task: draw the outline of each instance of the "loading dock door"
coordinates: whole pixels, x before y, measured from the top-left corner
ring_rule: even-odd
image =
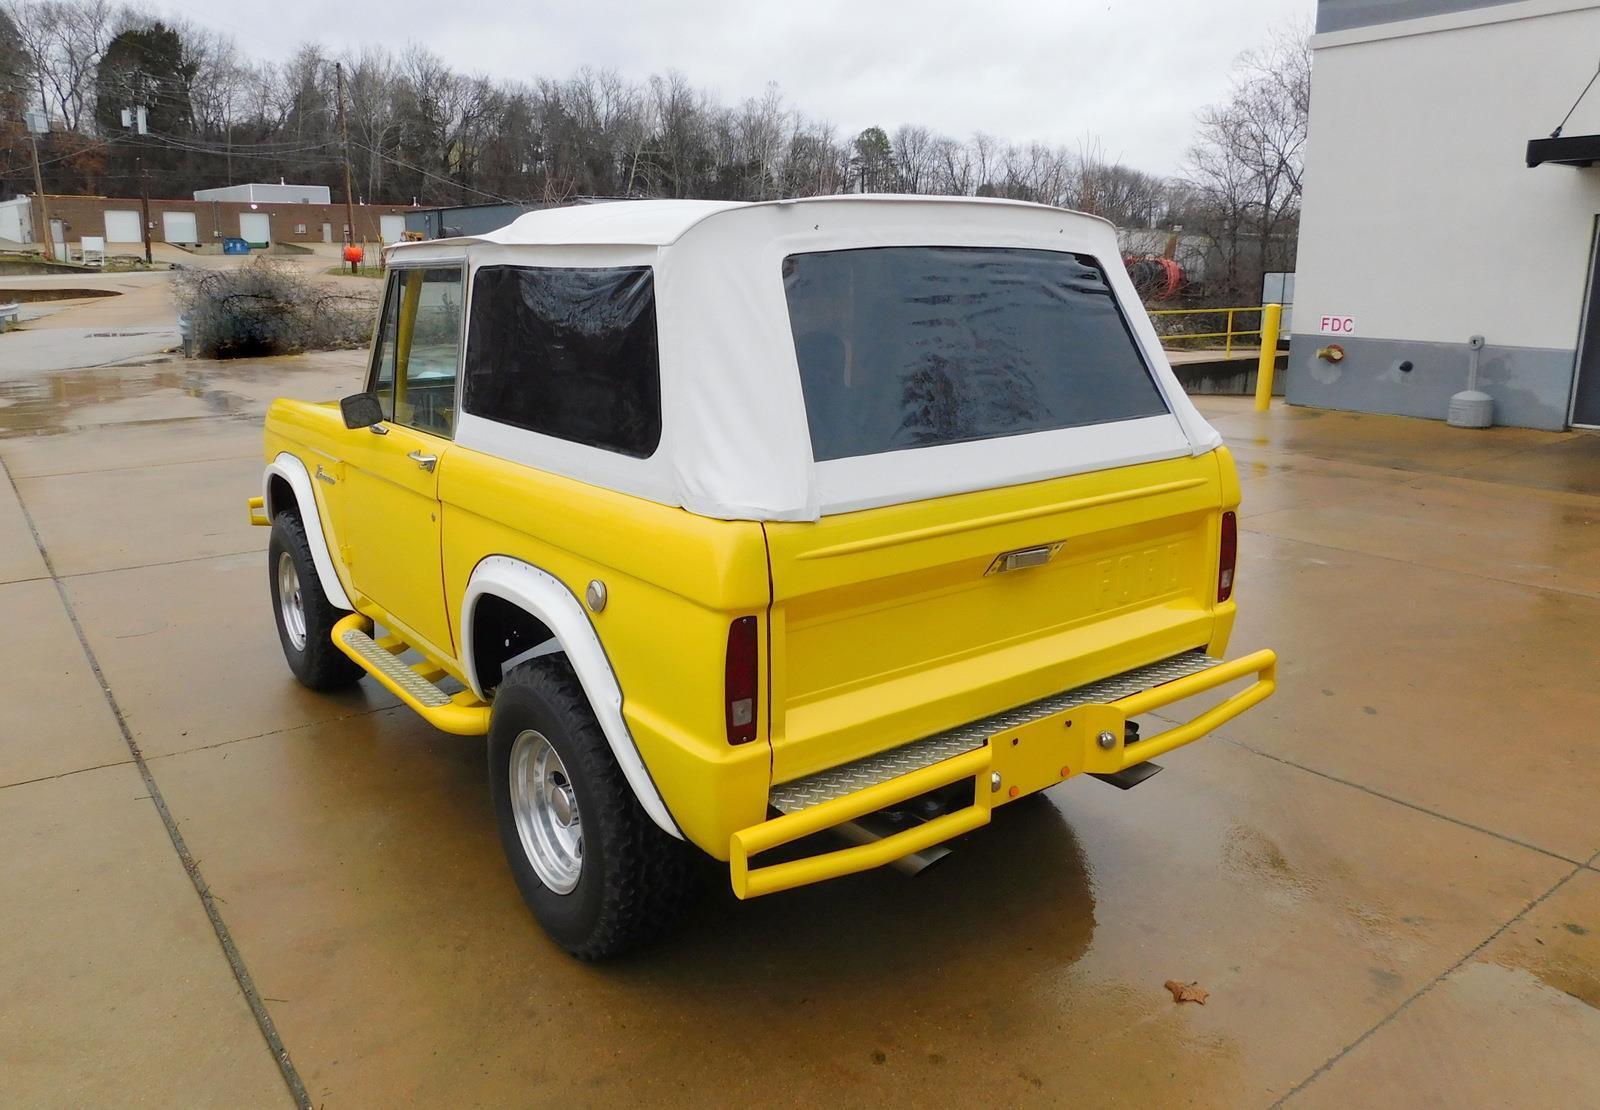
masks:
[[[380,228],[382,241],[386,246],[402,241],[405,229],[405,217],[401,215],[381,215],[380,220]]]
[[[107,210],[104,214],[106,242],[121,244],[142,243],[143,237],[141,232],[140,215],[137,210]]]
[[[267,213],[255,212],[245,212],[240,214],[240,237],[246,240],[253,247],[266,247],[271,241],[270,217]]]
[[[169,243],[198,244],[197,222],[196,213],[170,211],[163,213],[163,240]]]

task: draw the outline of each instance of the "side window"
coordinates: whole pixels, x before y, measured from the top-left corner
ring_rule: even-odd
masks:
[[[465,367],[465,408],[475,415],[566,440],[638,458],[653,455],[661,436],[660,389],[653,273],[649,267],[607,268],[542,268],[491,266],[476,271]]]
[[[456,375],[461,347],[463,275],[458,267],[396,269],[390,274],[382,316],[371,390],[380,398],[385,416],[396,423],[443,436],[452,434],[456,404]]]
[[[378,324],[378,341],[376,347],[376,362],[373,370],[370,390],[379,398],[385,419],[393,420],[393,406],[395,371],[396,335],[395,319],[399,301],[399,285],[406,271],[392,271],[388,277],[383,305]]]

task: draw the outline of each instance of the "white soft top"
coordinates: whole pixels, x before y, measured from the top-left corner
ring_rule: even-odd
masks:
[[[758,203],[670,200],[610,202],[536,211],[483,235],[396,245],[389,257],[396,264],[464,258],[473,271],[480,265],[599,267],[649,265],[654,269],[661,382],[662,436],[654,456],[639,459],[515,428],[462,411],[454,435],[459,444],[708,516],[727,519],[812,520],[825,515],[1212,451],[1222,442],[1181,389],[1124,268],[1113,226],[1100,218],[1058,208],[1002,199],[856,195]],[[1090,254],[1102,264],[1171,414],[1094,425],[816,462],[813,454],[784,285],[783,260],[791,254],[876,246],[1018,247]]]

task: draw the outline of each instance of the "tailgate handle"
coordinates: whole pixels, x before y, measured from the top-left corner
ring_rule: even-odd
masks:
[[[1049,562],[1063,544],[1058,542],[1003,553],[997,556],[985,574],[995,574],[1041,566]]]

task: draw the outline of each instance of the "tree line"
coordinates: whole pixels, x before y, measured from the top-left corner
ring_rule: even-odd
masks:
[[[34,190],[25,112],[44,112],[50,129],[38,142],[47,192],[133,195],[143,173],[153,196],[184,196],[201,187],[280,179],[329,185],[342,197],[343,148],[337,115],[341,80],[356,201],[443,204],[505,200],[557,202],[580,196],[654,196],[757,200],[858,191],[998,196],[1055,204],[1099,214],[1124,228],[1182,228],[1214,245],[1225,282],[1243,287],[1263,268],[1280,268],[1292,257],[1309,69],[1303,36],[1282,35],[1240,61],[1229,100],[1202,110],[1184,174],[1169,178],[1121,165],[1090,139],[1072,146],[1010,142],[982,132],[961,140],[917,124],[869,128],[851,136],[803,112],[772,84],[760,95],[727,104],[674,70],[636,82],[611,71],[584,68],[569,76],[512,81],[461,73],[416,44],[395,52],[374,45],[338,55],[310,42],[281,63],[247,57],[231,38],[183,20],[157,19],[107,0],[0,0],[0,183],[12,194]],[[145,108],[145,129],[124,124],[123,110]]]

